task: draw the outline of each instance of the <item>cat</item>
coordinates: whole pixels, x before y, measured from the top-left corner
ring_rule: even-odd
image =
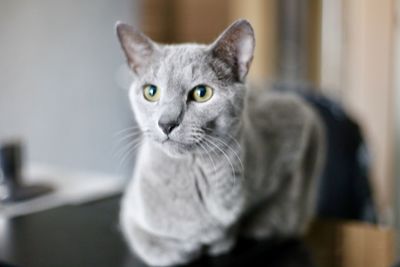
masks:
[[[288,93],[246,89],[245,80],[253,58],[255,39],[253,28],[247,20],[242,19],[233,23],[211,45],[191,44],[165,45],[154,42],[134,27],[118,22],[116,26],[116,32],[134,79],[129,92],[130,102],[143,138],[138,152],[133,178],[127,187],[121,202],[120,221],[122,231],[129,246],[146,264],[157,266],[165,266],[188,263],[205,253],[211,255],[218,255],[229,251],[234,246],[237,235],[258,239],[295,237],[303,234],[313,214],[315,184],[323,163],[324,145],[324,130],[318,117],[312,109],[296,95]]]

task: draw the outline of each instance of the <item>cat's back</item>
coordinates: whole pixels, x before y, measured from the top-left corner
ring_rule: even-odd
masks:
[[[255,180],[261,181],[269,185],[265,187],[257,185],[258,188],[268,188],[273,191],[272,182],[265,178],[265,173],[281,176],[280,172],[290,172],[302,165],[305,157],[307,157],[314,161],[312,169],[319,169],[322,162],[324,135],[323,126],[316,112],[303,98],[294,92],[279,91],[264,89],[250,89],[246,103],[244,117],[244,142],[246,150],[244,160],[246,164],[246,176],[251,177]]]
[[[319,125],[320,123],[319,119],[312,107],[302,98],[294,92],[284,91],[282,92],[270,89],[263,89],[255,88],[249,90],[246,106],[246,114],[254,130],[268,133],[277,132],[285,132],[290,129],[291,130],[298,129],[314,125]]]

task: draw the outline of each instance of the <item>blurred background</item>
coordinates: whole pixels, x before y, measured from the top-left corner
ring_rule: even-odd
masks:
[[[127,89],[129,82],[124,59],[114,32],[114,25],[117,19],[137,26],[154,40],[163,43],[188,42],[212,43],[218,34],[237,18],[247,18],[255,29],[257,43],[255,57],[248,79],[250,83],[259,84],[281,82],[303,88],[309,94],[322,95],[341,108],[358,127],[368,153],[364,153],[367,163],[365,176],[372,196],[375,223],[390,228],[400,227],[400,184],[397,178],[400,173],[400,63],[400,29],[399,24],[400,0],[367,1],[363,0],[177,0],[100,0],[96,1],[0,0],[0,142],[18,139],[25,143],[27,164],[42,164],[77,171],[87,171],[116,176],[128,177],[132,167],[132,157],[126,165],[120,166],[121,157],[115,157],[115,146],[122,146],[115,134],[134,123],[127,97]],[[342,168],[336,165],[331,168]]]
[[[0,140],[19,138],[26,142],[27,160],[70,168],[112,173],[116,171],[111,149],[113,134],[131,123],[132,117],[125,91],[118,87],[116,77],[118,70],[124,61],[114,31],[114,25],[117,20],[123,20],[137,25],[139,12],[136,2],[131,0],[113,1],[109,0],[91,1],[53,1],[49,0],[27,1],[1,0],[0,5],[0,108]]]

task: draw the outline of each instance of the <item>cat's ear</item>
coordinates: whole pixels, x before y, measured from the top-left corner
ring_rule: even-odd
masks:
[[[149,38],[140,31],[129,25],[119,22],[117,22],[115,27],[117,35],[128,62],[129,67],[136,73],[137,73],[144,67],[149,64],[150,61],[157,49],[156,44]]]
[[[254,31],[250,23],[247,20],[241,19],[236,21],[227,28],[216,40],[211,46],[213,56],[225,63],[229,67],[234,79],[240,82],[243,82],[249,70],[253,58],[255,43]]]

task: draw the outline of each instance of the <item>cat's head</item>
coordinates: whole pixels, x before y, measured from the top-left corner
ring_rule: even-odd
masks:
[[[222,145],[221,141],[230,143],[240,124],[244,101],[245,91],[244,81],[249,69],[253,56],[255,42],[253,29],[247,20],[238,20],[230,26],[210,45],[189,44],[171,45],[164,45],[156,43],[135,28],[118,22],[116,28],[121,45],[134,76],[134,80],[130,89],[130,100],[138,124],[145,136],[160,146],[167,154],[174,155],[201,152],[208,150],[215,150],[217,145]]]

